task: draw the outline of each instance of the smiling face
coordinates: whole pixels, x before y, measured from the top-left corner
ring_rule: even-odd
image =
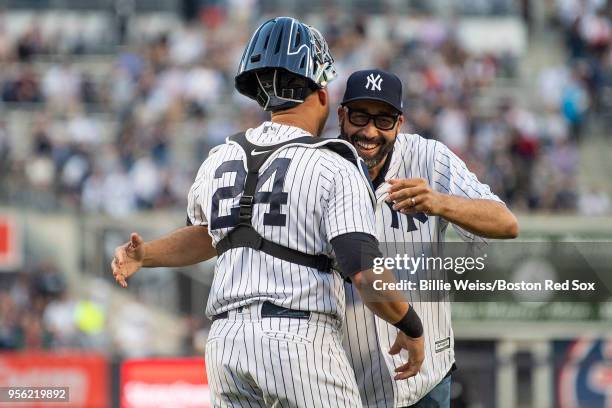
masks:
[[[376,127],[373,120],[369,120],[365,125],[361,126],[356,125],[349,120],[349,111],[352,111],[353,118],[362,119],[367,115],[362,114],[377,115],[383,115],[387,117],[397,117],[397,111],[389,105],[383,102],[372,100],[360,100],[348,103],[344,106],[339,107],[338,111],[340,127],[341,138],[350,142],[356,149],[358,153],[371,171],[382,166],[387,156],[392,149],[397,135],[403,122],[403,116],[400,115],[394,125],[388,130],[382,130]],[[379,125],[384,125],[380,127],[386,128],[388,123],[388,118],[379,118]],[[359,124],[363,121],[357,121]]]

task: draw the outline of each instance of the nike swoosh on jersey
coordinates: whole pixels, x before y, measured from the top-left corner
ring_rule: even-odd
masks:
[[[253,156],[264,154],[272,151],[275,149],[271,149],[269,150],[259,151],[253,150],[251,153],[252,157]]]

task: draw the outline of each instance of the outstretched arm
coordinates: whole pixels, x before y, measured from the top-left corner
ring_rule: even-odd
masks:
[[[127,287],[127,279],[143,267],[178,267],[192,265],[216,256],[216,252],[206,226],[197,226],[183,227],[160,238],[146,242],[136,233],[131,234],[130,241],[116,248],[111,266],[116,281],[123,287]]]

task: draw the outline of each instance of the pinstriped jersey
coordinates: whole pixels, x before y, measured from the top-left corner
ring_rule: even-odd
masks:
[[[454,342],[451,320],[450,304],[432,297],[431,301],[414,297],[412,291],[407,291],[408,298],[423,322],[425,345],[425,360],[419,373],[406,381],[393,381],[391,373],[408,359],[405,350],[395,357],[387,354],[396,337],[397,329],[368,311],[353,288],[347,286],[347,310],[344,342],[359,384],[364,407],[403,407],[416,403],[446,376],[454,362]],[[400,213],[392,209],[392,203],[385,202],[389,185],[386,181],[390,179],[413,178],[424,178],[435,191],[468,198],[501,201],[486,185],[479,182],[474,174],[467,169],[463,161],[440,142],[425,139],[417,135],[398,134],[384,180],[376,189],[376,215],[377,237],[381,243],[381,249],[385,255],[406,254],[410,256],[439,256],[443,250],[442,244],[449,222],[437,216],[429,216],[423,213],[409,215]],[[453,224],[460,236],[467,242],[485,242],[482,238],[476,236]],[[416,273],[419,278],[436,278],[430,270],[420,270]],[[398,279],[410,279],[407,271],[397,271]]]
[[[260,168],[254,201],[252,221],[253,228],[264,238],[280,245],[309,254],[333,256],[330,239],[353,231],[375,235],[372,193],[367,176],[352,163],[332,151],[308,145],[295,145],[289,144],[273,153]],[[209,317],[257,301],[268,301],[287,308],[325,313],[343,317],[345,304],[343,280],[337,272],[326,273],[301,265],[288,262],[250,248],[232,248],[218,257],[206,312]],[[201,166],[188,197],[188,217],[193,225],[207,225],[214,246],[238,224],[239,200],[242,195],[247,172],[244,150],[232,143],[226,143],[215,148]],[[265,151],[265,147],[311,134],[298,128],[265,121],[260,127],[246,131],[247,141],[263,147],[252,152]]]

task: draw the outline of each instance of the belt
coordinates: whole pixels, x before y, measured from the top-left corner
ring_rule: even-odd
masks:
[[[267,301],[263,303],[261,309],[261,317],[274,317],[278,318],[281,317],[302,319],[306,319],[310,318],[310,311],[296,310],[291,309],[275,305]],[[225,311],[212,317],[213,322],[217,320],[224,319],[228,319],[229,312]],[[243,308],[242,306],[238,311]]]

